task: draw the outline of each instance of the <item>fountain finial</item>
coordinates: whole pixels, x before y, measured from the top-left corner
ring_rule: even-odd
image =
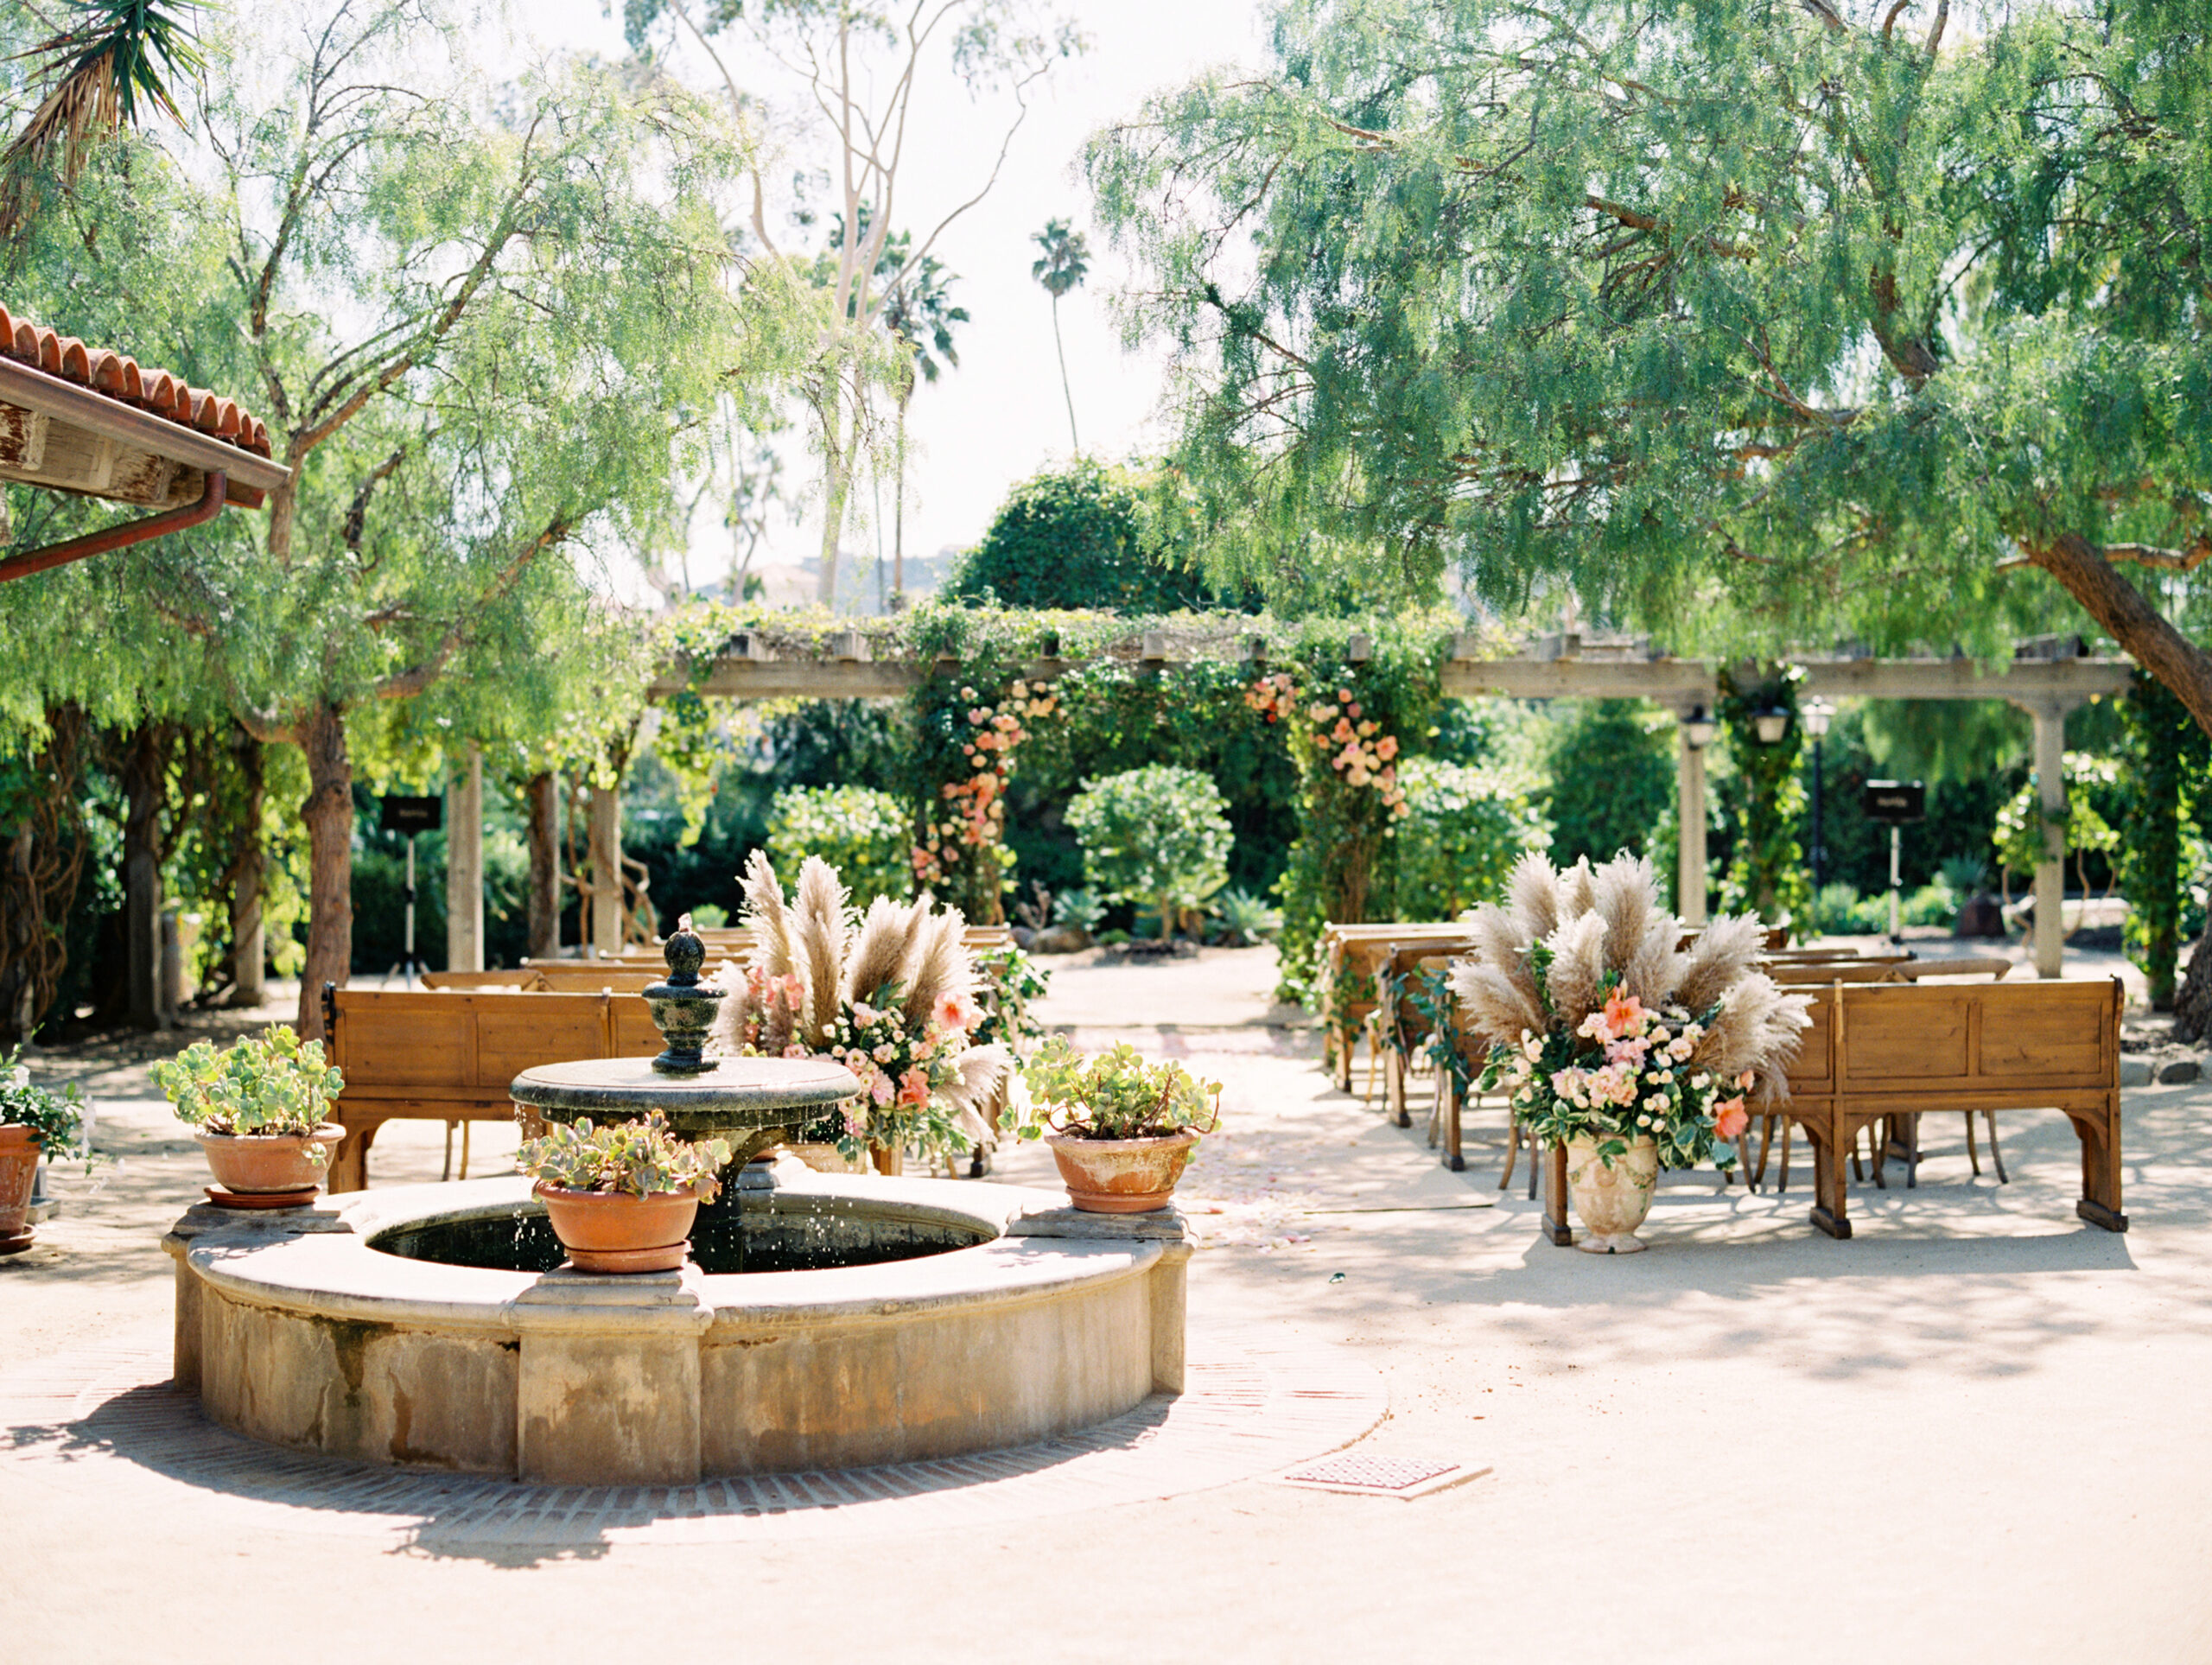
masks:
[[[664,957],[670,971],[666,982],[650,986],[642,992],[665,1043],[664,1051],[652,1060],[652,1068],[660,1074],[694,1077],[714,1070],[716,1062],[703,1058],[703,1043],[726,993],[720,988],[701,982],[698,973],[706,956],[705,942],[691,929],[691,916],[686,912],[664,943]]]

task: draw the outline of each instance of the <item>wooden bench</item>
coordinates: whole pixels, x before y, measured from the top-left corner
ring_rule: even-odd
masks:
[[[1849,1238],[1847,1162],[1859,1132],[1883,1119],[1938,1111],[1994,1112],[2054,1109],[2067,1115],[2081,1144],[2083,1178],[2077,1216],[2107,1230],[2126,1231],[2128,1222],[2122,1210],[2119,1066],[2123,987],[2117,977],[2105,982],[1831,984],[1815,993],[1799,1058],[1789,1072],[1791,1096],[1785,1111],[1814,1145],[1816,1193],[1811,1223],[1832,1238]],[[1548,1165],[1545,1230],[1556,1244],[1573,1242],[1567,1209],[1565,1150],[1555,1147]]]
[[[1385,958],[1398,947],[1428,942],[1459,947],[1465,945],[1467,927],[1459,922],[1383,923],[1324,925],[1320,941],[1320,971],[1315,992],[1324,1028],[1327,1060],[1338,1090],[1351,1091],[1353,1054],[1368,1018],[1376,1008],[1374,976]]]
[[[381,1126],[393,1118],[458,1122],[511,1120],[514,1112],[508,1090],[515,1075],[534,1065],[607,1057],[655,1057],[664,1046],[645,1002],[627,994],[505,990],[326,989],[329,1056],[346,1080],[334,1117],[348,1133],[332,1164],[328,1189],[334,1193],[365,1188],[368,1153]]]

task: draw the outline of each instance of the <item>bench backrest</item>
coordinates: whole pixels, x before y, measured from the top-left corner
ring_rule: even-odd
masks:
[[[535,1065],[612,1056],[653,1056],[663,1047],[644,1001],[605,993],[427,991],[341,988],[333,995],[332,1060],[346,1079],[340,1106],[372,1101],[503,1100],[515,1075]]]
[[[1833,986],[1813,993],[1812,1024],[1789,1077],[1793,1093],[1825,1096],[1832,1093],[1907,1097],[1951,1093],[2109,1090],[2117,1088],[2121,992],[2118,979],[2105,981],[1961,984],[1871,984]]]

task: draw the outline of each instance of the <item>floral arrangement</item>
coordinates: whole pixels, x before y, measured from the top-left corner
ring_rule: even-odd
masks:
[[[44,1160],[57,1160],[81,1150],[88,1172],[95,1158],[85,1141],[81,1092],[73,1081],[59,1094],[33,1084],[29,1068],[22,1064],[20,1045],[0,1058],[0,1125],[26,1126]]]
[[[702,1201],[712,1201],[720,1192],[719,1172],[732,1160],[732,1146],[721,1140],[687,1141],[674,1134],[664,1113],[656,1109],[641,1120],[597,1126],[587,1117],[570,1123],[550,1122],[543,1134],[524,1142],[515,1160],[518,1170],[547,1185],[568,1190],[614,1193],[639,1197],[690,1190]]]
[[[172,1059],[155,1063],[150,1074],[181,1122],[218,1135],[306,1135],[327,1122],[332,1103],[345,1086],[340,1071],[327,1065],[321,1041],[302,1042],[290,1027],[274,1024],[259,1037],[244,1036],[224,1052],[207,1040],[196,1043]],[[320,1163],[327,1154],[319,1144],[307,1147],[308,1160]]]
[[[1088,1139],[1123,1140],[1167,1135],[1185,1130],[1211,1134],[1217,1126],[1220,1084],[1199,1079],[1176,1061],[1150,1062],[1125,1042],[1100,1053],[1084,1055],[1063,1036],[1054,1034],[1022,1071],[1029,1101],[1012,1126],[1020,1137],[1034,1141],[1050,1131]]]
[[[966,778],[945,782],[940,788],[945,819],[926,822],[911,854],[915,877],[922,886],[943,885],[963,859],[962,850],[994,852],[1003,842],[1006,784],[1014,772],[1014,753],[1032,735],[1026,723],[1052,715],[1059,709],[1057,696],[1043,685],[1016,679],[1001,700],[988,702],[971,684],[960,688],[969,735],[960,747],[971,771]]]
[[[1754,966],[1765,931],[1756,915],[1717,918],[1683,949],[1684,926],[1662,906],[1649,861],[1624,855],[1593,869],[1586,860],[1562,872],[1532,853],[1515,867],[1507,908],[1485,904],[1469,920],[1478,951],[1454,969],[1452,982],[1468,1034],[1488,1049],[1482,1087],[1504,1086],[1516,1119],[1545,1141],[1594,1141],[1607,1166],[1637,1139],[1651,1138],[1663,1167],[1689,1167],[1708,1160],[1727,1172],[1752,1109],[1787,1097],[1786,1070],[1808,1021],[1807,996],[1787,995]]]
[[[991,1097],[1013,1066],[1006,1046],[976,1039],[985,1015],[976,997],[976,971],[963,940],[966,922],[958,912],[938,908],[926,895],[908,905],[878,897],[857,919],[835,870],[817,857],[802,863],[794,903],[786,907],[779,881],[765,853],[754,851],[746,869],[747,923],[758,934],[736,997],[724,1003],[709,1040],[721,1053],[831,1058],[853,1071],[864,1090],[835,1120],[835,1138],[848,1156],[857,1156],[871,1145],[933,1156],[959,1151],[989,1137],[978,1108]]]
[[[1408,812],[1395,765],[1402,747],[1396,735],[1382,733],[1379,722],[1363,715],[1363,706],[1350,687],[1338,687],[1332,696],[1325,691],[1302,706],[1302,715],[1311,726],[1310,745],[1325,756],[1330,767],[1352,788],[1372,788],[1380,794],[1388,812],[1395,817]],[[1279,672],[1260,678],[1246,691],[1247,704],[1271,725],[1301,712],[1296,684],[1288,674]]]

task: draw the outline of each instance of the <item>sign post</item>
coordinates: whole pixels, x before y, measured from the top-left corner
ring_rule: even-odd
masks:
[[[1921,781],[1867,780],[1862,791],[1862,812],[1871,820],[1889,825],[1891,839],[1890,905],[1890,939],[1893,944],[1901,943],[1901,826],[1925,818],[1925,787]]]
[[[403,974],[404,986],[411,989],[416,975],[423,968],[416,952],[416,837],[421,833],[442,829],[443,802],[441,797],[388,795],[380,801],[380,829],[404,834],[408,842],[404,890],[404,944],[403,962],[393,969]]]

